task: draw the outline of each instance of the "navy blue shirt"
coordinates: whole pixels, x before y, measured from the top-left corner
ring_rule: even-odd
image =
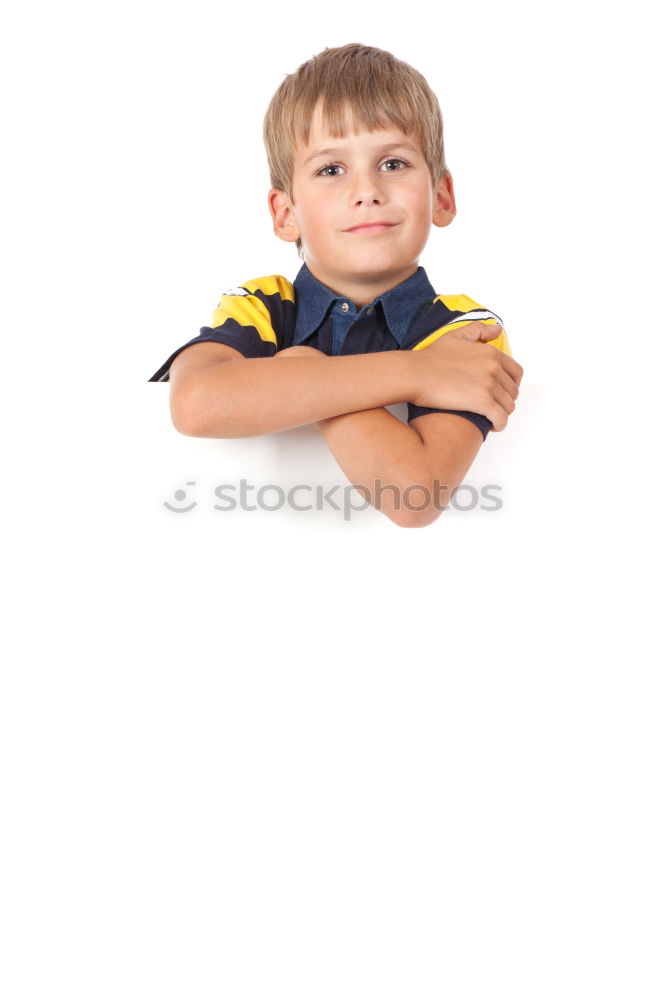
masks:
[[[233,347],[246,357],[270,357],[289,346],[302,344],[316,348],[330,356],[401,350],[423,349],[451,330],[474,320],[503,323],[499,317],[464,295],[437,295],[422,266],[397,286],[379,295],[369,304],[357,309],[351,300],[338,294],[320,282],[304,263],[293,283],[279,275],[260,278],[224,293],[213,315],[213,326],[201,328],[199,335],[177,349],[148,381],[167,381],[171,363],[182,350],[196,343],[215,342]],[[439,412],[454,413],[469,419],[481,430],[484,440],[492,424],[484,415],[466,411],[420,407],[408,401],[408,422],[426,413]],[[507,337],[503,330],[492,345],[510,354]]]

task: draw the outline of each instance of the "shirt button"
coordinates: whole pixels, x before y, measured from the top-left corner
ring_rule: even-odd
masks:
[[[372,315],[374,310],[374,306],[373,308],[372,306],[367,309],[367,315]]]
[[[346,313],[349,309],[349,305],[346,301],[341,304],[341,310]]]

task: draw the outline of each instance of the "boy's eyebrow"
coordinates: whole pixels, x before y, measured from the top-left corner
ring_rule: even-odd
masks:
[[[380,155],[393,149],[403,149],[418,154],[419,150],[409,142],[399,140],[387,143],[377,150]],[[346,154],[348,150],[344,147],[331,147],[318,150],[309,156],[303,163],[304,166],[313,160],[325,155]]]

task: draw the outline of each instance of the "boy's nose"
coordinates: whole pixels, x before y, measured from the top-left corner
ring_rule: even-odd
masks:
[[[359,204],[363,203],[367,204],[380,203],[384,198],[381,182],[374,169],[358,169],[353,175],[353,182],[350,186],[350,194],[352,199],[355,204]]]
[[[375,181],[366,179],[358,182],[354,187],[352,191],[352,199],[357,204],[365,203],[366,204],[380,203],[385,199],[380,185]]]

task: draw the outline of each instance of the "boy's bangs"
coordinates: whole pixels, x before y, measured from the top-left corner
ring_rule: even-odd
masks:
[[[317,95],[316,101],[301,101],[294,119],[294,127],[297,132],[296,138],[304,145],[308,145],[311,125],[317,104],[321,103],[321,113],[324,130],[334,138],[341,139],[348,133],[350,120],[355,135],[362,129],[370,131],[390,128],[392,124],[405,134],[416,131],[419,135],[420,131],[416,124],[418,117],[414,110],[404,98],[396,100],[394,94],[390,98],[381,94],[369,94],[362,97],[342,91],[332,93],[326,92]]]

